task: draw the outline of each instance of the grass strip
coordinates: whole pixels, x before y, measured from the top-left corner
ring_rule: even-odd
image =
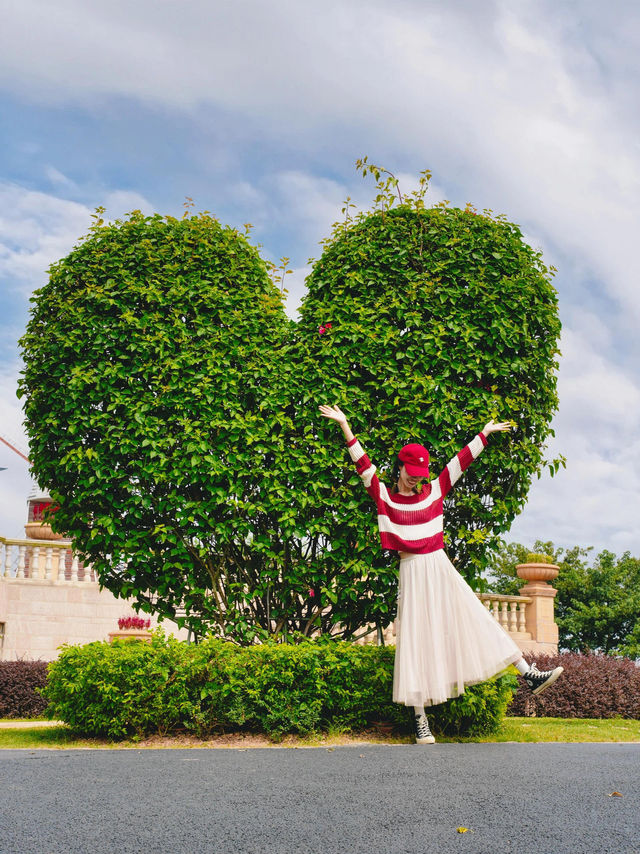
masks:
[[[154,736],[146,739],[111,742],[105,739],[80,737],[65,727],[56,726],[33,729],[0,729],[0,749],[16,748],[31,749],[121,749],[223,747],[246,749],[252,747],[301,747],[344,746],[363,743],[396,744],[410,744],[414,738],[404,735],[388,735],[374,732],[314,734],[304,738],[289,736],[277,745],[262,736],[243,733],[234,733],[202,739],[189,736]],[[619,719],[572,719],[507,717],[498,733],[481,737],[457,738],[438,736],[437,743],[489,743],[512,742],[528,743],[561,742],[586,743],[591,742],[640,743],[640,721]]]

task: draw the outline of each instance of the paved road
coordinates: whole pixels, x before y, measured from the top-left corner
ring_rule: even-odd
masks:
[[[410,745],[291,749],[253,749],[0,751],[0,854],[227,854],[408,854],[462,852],[474,854],[640,854],[640,745],[606,744],[444,744],[426,748]],[[456,833],[461,825],[474,832]],[[608,797],[615,790],[624,797]]]

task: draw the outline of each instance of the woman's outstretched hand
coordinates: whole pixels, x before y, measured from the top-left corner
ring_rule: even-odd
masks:
[[[512,426],[510,422],[501,422],[499,423],[492,420],[485,425],[482,431],[487,437],[490,433],[510,430]]]
[[[336,406],[320,405],[319,408],[320,412],[323,416],[340,424],[342,431],[347,442],[352,442],[354,438],[353,434],[349,426],[346,415]]]
[[[334,420],[341,424],[346,424],[347,420],[346,415],[336,406],[320,405],[319,410],[324,417]]]

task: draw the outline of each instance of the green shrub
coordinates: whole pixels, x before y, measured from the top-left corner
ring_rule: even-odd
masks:
[[[184,662],[189,648],[174,639],[155,634],[150,644],[134,639],[117,640],[113,643],[96,642],[81,646],[64,646],[58,659],[49,665],[49,673],[44,695],[49,702],[48,713],[65,722],[75,730],[114,739],[154,732],[162,734],[174,730],[181,725],[183,706],[188,706]]]
[[[497,732],[506,714],[518,684],[516,676],[509,671],[497,677],[467,688],[464,694],[432,709],[436,730],[446,735],[464,736],[488,734]]]
[[[64,647],[58,660],[50,665],[46,692],[50,713],[81,732],[114,738],[183,731],[201,735],[234,730],[261,732],[276,740],[289,733],[304,734],[332,729],[361,730],[377,722],[390,723],[400,732],[410,731],[411,710],[392,702],[394,648],[365,646],[325,639],[292,645],[270,643],[243,648],[219,639],[207,639],[195,647],[155,632],[151,645],[134,640]],[[471,735],[494,731],[502,720],[516,684],[515,677],[507,674],[469,688],[464,695],[432,709],[433,729],[446,734]]]
[[[550,555],[543,553],[527,553],[526,560],[527,563],[532,563],[553,564],[553,559]]]

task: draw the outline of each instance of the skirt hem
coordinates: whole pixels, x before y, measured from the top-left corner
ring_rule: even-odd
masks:
[[[462,686],[458,683],[451,683],[446,692],[446,696],[440,698],[428,697],[422,699],[412,696],[406,696],[402,698],[392,697],[394,703],[402,704],[408,707],[419,706],[429,707],[439,705],[451,699],[462,695],[467,687],[478,684],[487,680],[506,671],[506,669],[517,661],[522,657],[522,653],[510,656],[508,660],[496,665],[496,669],[491,669],[486,672],[482,676],[465,679]]]

